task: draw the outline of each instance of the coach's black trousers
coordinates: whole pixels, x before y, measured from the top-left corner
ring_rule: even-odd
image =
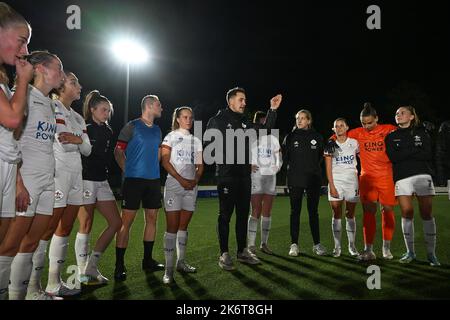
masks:
[[[229,226],[231,217],[235,208],[236,210],[236,223],[235,228],[237,244],[237,252],[241,253],[246,246],[247,236],[248,217],[250,208],[251,190],[251,179],[249,175],[248,177],[219,178],[218,182],[219,204],[219,213],[217,230],[219,239],[221,254],[225,252],[229,252],[228,242],[229,236]]]
[[[289,188],[290,203],[291,207],[290,224],[290,229],[291,243],[298,244],[300,223],[300,215],[302,206],[302,202],[305,190],[306,190],[307,200],[307,208],[309,215],[309,223],[314,244],[320,243],[319,222],[318,211],[318,207],[320,195],[320,185],[312,186],[308,188],[292,187]]]

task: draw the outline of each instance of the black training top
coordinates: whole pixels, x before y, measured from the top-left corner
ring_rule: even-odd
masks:
[[[108,179],[108,166],[111,160],[112,155],[111,142],[113,132],[111,128],[108,124],[98,124],[94,121],[90,120],[86,122],[87,131],[92,147],[91,154],[87,157],[82,156],[82,162],[83,170],[82,172],[83,180],[96,181],[103,181]]]
[[[287,185],[290,187],[298,187],[305,188],[313,186],[321,185],[321,163],[323,159],[324,145],[322,136],[313,129],[309,129],[305,130],[296,128],[284,138],[282,146],[283,158],[283,163],[287,165]]]
[[[385,140],[386,148],[386,152],[393,166],[393,171],[394,181],[396,182],[402,179],[421,174],[432,174],[431,164],[432,158],[431,138],[422,127],[410,128],[400,128],[386,136]]]
[[[229,108],[219,111],[216,116],[212,117],[207,124],[207,129],[216,129],[220,131],[223,137],[222,154],[217,153],[214,155],[216,162],[216,174],[219,178],[234,177],[250,177],[251,173],[251,168],[249,156],[250,143],[249,139],[245,139],[245,159],[244,164],[238,164],[238,148],[237,143],[234,143],[234,161],[232,164],[226,163],[227,147],[227,140],[228,138],[226,132],[228,130],[235,132],[240,129],[248,133],[249,130],[268,129],[273,129],[276,121],[277,114],[275,110],[269,109],[267,113],[266,121],[264,125],[258,125],[251,122],[242,114],[234,112]],[[204,149],[215,140],[213,138],[212,141],[205,144]],[[219,164],[220,160],[217,159],[222,159],[224,164]]]

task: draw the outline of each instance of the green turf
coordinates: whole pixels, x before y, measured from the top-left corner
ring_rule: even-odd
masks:
[[[305,203],[302,210],[299,248],[301,253],[299,257],[289,257],[288,252],[290,243],[289,230],[289,202],[287,197],[279,197],[275,199],[269,245],[276,254],[271,256],[258,252],[262,265],[250,266],[236,262],[237,269],[232,272],[223,271],[218,266],[219,253],[216,226],[218,207],[218,199],[199,199],[198,208],[189,227],[189,242],[187,252],[187,261],[198,268],[198,273],[189,275],[175,274],[176,285],[166,287],[162,282],[163,271],[145,274],[141,269],[143,216],[140,212],[135,221],[130,237],[130,242],[125,258],[128,271],[128,279],[124,282],[114,282],[113,275],[115,258],[114,243],[110,246],[102,258],[100,268],[103,274],[112,280],[108,285],[101,287],[83,287],[82,299],[345,299],[450,299],[450,268],[449,264],[450,226],[450,203],[447,197],[439,196],[434,199],[434,213],[436,217],[438,233],[437,254],[442,264],[441,268],[431,267],[426,263],[426,257],[421,220],[417,217],[415,221],[417,262],[405,266],[399,263],[398,259],[405,250],[401,230],[399,210],[396,209],[397,226],[392,245],[392,251],[395,257],[394,261],[384,261],[379,258],[373,263],[381,267],[381,290],[369,290],[365,284],[369,275],[366,272],[368,264],[359,263],[349,256],[345,249],[341,258],[313,256],[312,251],[312,243]],[[333,240],[331,230],[331,212],[326,198],[322,196],[319,209],[321,233],[321,241],[330,252],[333,246]],[[164,215],[160,213],[157,238],[154,250],[154,257],[163,262],[163,236],[165,225]],[[361,205],[357,206],[357,248],[362,250],[362,216]],[[96,239],[105,224],[101,216],[96,214],[92,238]],[[380,215],[378,213],[378,225],[374,252],[381,257],[381,240]],[[234,214],[230,234],[230,249],[234,256],[235,251]],[[74,263],[73,245],[76,232],[74,230],[66,266]],[[343,236],[343,249],[347,246],[345,230]]]

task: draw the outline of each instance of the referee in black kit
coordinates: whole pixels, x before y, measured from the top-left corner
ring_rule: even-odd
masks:
[[[234,146],[234,158],[232,164],[226,163],[227,130],[231,130],[233,134],[228,136],[233,139],[239,134],[238,129],[245,131],[265,128],[270,130],[274,127],[276,119],[276,110],[279,108],[282,98],[281,94],[277,95],[270,100],[271,107],[267,113],[266,123],[260,127],[256,127],[252,122],[245,118],[244,113],[246,105],[246,91],[242,88],[236,87],[228,91],[226,97],[228,108],[221,110],[215,116],[210,119],[207,126],[207,130],[214,129],[219,130],[223,138],[222,152],[224,164],[219,164],[220,160],[219,154],[216,152],[213,159],[216,164],[217,187],[219,194],[219,210],[218,225],[217,229],[219,238],[220,250],[219,266],[223,269],[229,271],[234,269],[233,262],[229,253],[228,243],[229,233],[229,225],[232,213],[236,209],[237,260],[243,263],[252,264],[260,264],[259,259],[246,248],[248,216],[250,207],[251,191],[251,166],[249,156],[249,139],[245,139],[245,159],[244,164],[238,164],[238,146],[232,141],[228,141],[229,145]],[[208,141],[205,147],[212,142]]]

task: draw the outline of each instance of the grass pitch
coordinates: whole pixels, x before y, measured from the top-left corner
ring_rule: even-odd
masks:
[[[312,252],[312,240],[309,227],[305,200],[302,209],[299,247],[300,257],[288,257],[290,243],[289,230],[289,198],[280,196],[275,199],[269,245],[275,254],[271,256],[258,252],[262,265],[248,266],[235,261],[237,269],[231,272],[221,270],[218,266],[219,249],[216,228],[218,209],[218,199],[199,199],[198,206],[190,225],[186,260],[198,269],[196,274],[175,274],[176,285],[167,286],[162,283],[163,271],[148,273],[141,271],[143,219],[142,211],[138,213],[130,235],[130,241],[125,258],[129,278],[124,282],[114,282],[113,277],[115,258],[114,241],[101,259],[100,271],[112,281],[104,287],[83,286],[83,293],[79,299],[124,300],[131,299],[135,300],[150,299],[154,300],[193,299],[205,300],[220,299],[264,300],[269,299],[287,300],[302,299],[450,299],[450,202],[446,196],[437,196],[434,200],[434,214],[436,218],[438,234],[437,247],[437,256],[443,266],[431,268],[426,261],[426,254],[421,221],[416,208],[415,230],[416,234],[416,252],[418,260],[409,265],[401,265],[398,260],[405,250],[401,229],[401,219],[398,206],[396,210],[396,230],[392,244],[393,261],[381,260],[381,216],[377,213],[377,234],[374,246],[378,259],[373,263],[381,268],[381,290],[369,290],[366,284],[368,277],[367,268],[370,264],[359,263],[346,252],[347,241],[344,224],[342,237],[343,255],[339,258],[314,256]],[[330,253],[334,245],[331,229],[331,210],[325,196],[322,195],[319,207],[321,241]],[[165,228],[165,215],[160,210],[157,237],[154,249],[154,258],[164,263],[163,244],[163,235]],[[362,209],[359,203],[356,211],[357,227],[357,250],[363,250],[362,221]],[[103,218],[96,214],[91,240],[91,246],[105,225]],[[73,247],[77,226],[72,234],[66,267],[75,264]],[[234,214],[230,227],[230,251],[235,258]],[[257,241],[259,244],[259,230]]]

